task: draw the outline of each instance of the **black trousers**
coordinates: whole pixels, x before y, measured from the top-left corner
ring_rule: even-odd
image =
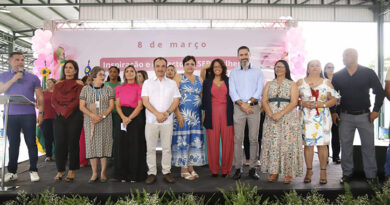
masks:
[[[45,146],[46,157],[52,157],[53,146],[54,138],[54,119],[45,119],[40,127],[44,138]]]
[[[67,160],[69,155],[69,170],[76,170],[80,168],[79,159],[79,140],[83,124],[83,117],[81,112],[77,109],[66,119],[62,116],[57,116],[54,121],[55,139],[55,152],[56,164],[58,172],[64,172]]]
[[[339,155],[340,153],[340,143],[339,132],[338,128],[340,128],[334,124],[333,124],[331,129],[332,135],[331,145],[332,147],[332,158],[334,161],[340,159]]]
[[[248,124],[246,123],[244,134],[244,148],[246,160],[249,160],[250,156],[250,152],[249,145],[250,145],[249,140],[249,133]],[[261,146],[262,136],[263,126],[265,118],[265,112],[262,112],[260,115],[260,119],[259,134],[258,138],[259,148],[259,152],[258,156],[260,159],[261,150]]]

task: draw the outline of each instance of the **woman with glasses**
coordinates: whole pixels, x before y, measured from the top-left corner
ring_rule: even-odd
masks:
[[[333,162],[337,164],[341,164],[341,160],[339,156],[340,154],[340,142],[338,129],[338,125],[337,125],[333,123],[332,126],[331,130],[332,136],[331,142],[332,152],[332,156]],[[333,78],[334,70],[334,64],[332,63],[327,63],[324,68],[324,77],[327,79],[331,82]],[[336,111],[340,116],[340,107],[336,105]]]
[[[287,62],[283,60],[280,60],[276,62],[274,69],[275,79],[267,83],[263,92],[262,102],[266,115],[264,123],[261,158],[261,169],[263,173],[269,173],[268,182],[276,182],[278,178],[279,174],[284,176],[284,184],[290,184],[293,178],[301,176],[303,173],[303,169],[302,133],[299,122],[299,118],[296,107],[298,102],[299,94],[297,86],[291,78],[289,66]]]
[[[90,160],[92,171],[92,175],[88,183],[96,182],[98,179],[98,170],[97,166],[100,158],[101,165],[100,182],[107,182],[106,167],[107,169],[107,158],[112,157],[112,147],[113,143],[112,130],[112,117],[111,113],[114,108],[114,93],[111,87],[104,85],[105,72],[103,68],[99,67],[94,67],[90,74],[93,80],[92,84],[83,87],[80,96],[80,109],[84,114],[84,124],[86,148],[86,159]]]

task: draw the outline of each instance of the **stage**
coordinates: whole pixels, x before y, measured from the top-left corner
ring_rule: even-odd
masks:
[[[76,177],[73,183],[68,183],[64,181],[59,182],[55,182],[53,178],[56,174],[56,169],[55,162],[44,162],[44,157],[40,157],[38,164],[39,173],[41,180],[34,183],[30,182],[28,170],[29,162],[24,162],[19,164],[18,181],[6,183],[6,185],[16,185],[21,187],[13,191],[4,192],[0,193],[0,202],[16,198],[18,191],[24,191],[28,194],[33,194],[53,189],[56,194],[70,196],[68,195],[76,194],[93,198],[97,197],[99,201],[104,201],[109,197],[114,200],[119,197],[123,197],[137,190],[145,190],[152,193],[156,192],[160,193],[171,190],[176,194],[187,193],[192,193],[196,195],[201,195],[210,198],[223,200],[219,189],[229,190],[236,187],[236,181],[232,179],[233,172],[227,178],[222,178],[221,175],[217,178],[212,177],[207,166],[199,167],[195,169],[201,177],[197,180],[189,181],[180,178],[180,168],[173,167],[172,171],[174,178],[178,181],[174,184],[168,184],[163,181],[163,177],[161,173],[158,174],[158,178],[156,184],[148,185],[144,182],[134,183],[124,183],[111,179],[106,183],[99,182],[91,184],[88,183],[91,173],[91,167],[84,167],[76,172]],[[244,174],[240,181],[251,186],[257,186],[259,194],[263,195],[263,199],[268,198],[279,197],[286,192],[293,190],[300,194],[305,194],[310,192],[316,190],[330,200],[334,200],[338,195],[344,193],[344,187],[338,182],[342,174],[341,169],[341,165],[337,165],[330,161],[328,167],[328,184],[324,185],[319,185],[319,164],[316,154],[313,168],[314,172],[312,179],[312,183],[306,184],[303,183],[303,177],[295,178],[291,184],[285,185],[281,177],[277,183],[267,182],[268,174],[261,174],[261,179],[256,181],[251,179],[247,176],[248,170],[246,166]],[[361,178],[350,183],[351,189],[353,194],[360,195],[373,193],[367,183]],[[160,173],[161,168],[159,164],[158,168]],[[107,171],[111,172],[111,166]]]

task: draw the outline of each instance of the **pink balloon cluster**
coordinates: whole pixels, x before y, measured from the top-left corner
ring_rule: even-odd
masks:
[[[53,64],[53,47],[51,41],[52,36],[52,32],[48,30],[44,31],[40,29],[35,31],[35,34],[32,39],[32,48],[34,52],[34,57],[38,58],[34,62],[34,67],[33,72],[42,79],[41,73],[41,69],[45,67],[46,67],[52,70]]]
[[[288,53],[287,59],[289,63],[292,77],[295,79],[301,78],[305,75],[306,71],[304,64],[305,60],[306,53],[307,53],[305,49],[305,39],[303,38],[302,29],[297,27],[291,27],[287,32],[284,42],[284,51]]]

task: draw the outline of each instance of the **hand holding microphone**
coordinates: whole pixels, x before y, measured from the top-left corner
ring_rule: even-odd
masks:
[[[20,82],[23,77],[24,74],[23,73],[24,69],[23,68],[19,68],[17,73],[15,74],[13,78],[14,82]]]

